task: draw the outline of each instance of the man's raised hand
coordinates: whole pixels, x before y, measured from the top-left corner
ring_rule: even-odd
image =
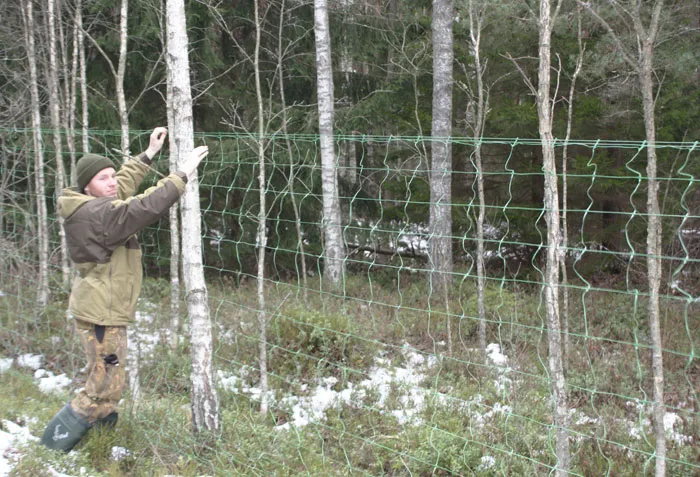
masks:
[[[150,160],[160,151],[163,145],[165,139],[167,135],[167,129],[164,127],[156,127],[153,131],[150,137],[148,149],[144,152]]]
[[[181,169],[182,173],[183,171],[189,178],[193,175],[201,161],[207,156],[209,151],[207,146],[198,146],[191,152],[186,156],[185,161]]]

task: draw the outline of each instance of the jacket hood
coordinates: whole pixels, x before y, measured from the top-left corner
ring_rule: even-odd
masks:
[[[70,217],[73,213],[90,200],[94,200],[96,198],[80,193],[74,188],[66,188],[58,199],[58,214],[64,219]]]

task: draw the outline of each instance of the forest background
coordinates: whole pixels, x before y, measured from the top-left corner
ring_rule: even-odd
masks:
[[[176,304],[197,287],[172,285],[178,277],[178,235],[162,223],[141,234],[147,280],[142,306],[168,364],[147,357],[133,365],[130,394],[152,407],[129,415],[125,424],[162,443],[118,464],[108,463],[100,436],[87,445],[91,467],[108,472],[214,472],[233,466],[243,472],[277,472],[404,473],[648,473],[682,475],[698,471],[697,363],[700,224],[697,139],[700,135],[699,6],[696,2],[564,2],[554,5],[549,42],[541,2],[338,1],[328,3],[334,178],[341,237],[332,261],[323,148],[323,121],[318,14],[319,2],[269,0],[252,2],[184,2],[194,142],[208,144],[211,152],[196,184],[202,233],[182,233],[183,249],[198,249],[208,290],[205,321],[213,325],[213,367],[249,383],[235,392],[209,397],[228,426],[198,421],[196,409],[164,430],[156,425],[175,407],[163,401],[185,401],[197,385],[182,378],[196,364],[195,345],[162,330],[199,329]],[[48,366],[80,382],[80,357],[64,319],[71,265],[61,255],[61,225],[55,221],[55,196],[70,179],[82,150],[118,157],[143,150],[152,127],[172,123],[172,59],[168,50],[169,2],[28,1],[0,5],[2,186],[1,230],[2,350],[7,357],[54,349],[56,336],[65,346]],[[315,420],[313,429],[282,438],[276,429],[297,419],[284,391],[291,387],[297,400],[316,385],[341,392],[363,383],[382,358],[399,366],[409,361],[405,347],[436,360],[417,383],[392,383],[391,398],[365,391]],[[23,421],[27,378],[20,369],[2,380],[15,389],[2,417]],[[437,51],[446,52],[436,9],[448,13],[450,91],[438,90]],[[422,421],[410,425],[388,412],[387,399],[400,408],[419,407]],[[642,70],[647,59],[651,65],[653,137],[650,132]],[[405,388],[429,388],[430,403],[423,408],[400,392]],[[543,45],[552,51],[546,104],[542,96]],[[203,430],[235,436],[233,447],[203,438]],[[172,436],[190,425],[196,432],[184,451]],[[552,218],[563,218],[558,245],[551,247]],[[41,449],[23,462],[27,473],[41,464]],[[551,144],[543,134],[543,111],[551,111]],[[33,19],[35,73],[31,73],[29,16]],[[665,372],[666,399],[651,382]],[[160,174],[176,164],[166,161],[167,149],[155,167]],[[549,360],[560,347],[560,374]],[[46,248],[46,281],[41,279],[42,249]],[[648,172],[652,150],[658,182]],[[649,273],[650,259],[659,261],[660,273]],[[655,186],[660,208],[650,213]],[[552,176],[562,196],[551,197]],[[42,215],[48,226],[45,240],[41,238]],[[557,158],[554,170],[547,163],[550,151]],[[135,436],[129,448],[146,448]],[[262,448],[271,457],[256,460]],[[561,257],[546,254],[561,247]]]

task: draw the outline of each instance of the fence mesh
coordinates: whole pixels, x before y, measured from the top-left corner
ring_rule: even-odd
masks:
[[[543,290],[547,227],[543,207],[544,187],[540,140],[407,137],[348,135],[336,136],[343,237],[347,249],[341,286],[333,287],[323,280],[324,251],[320,155],[317,135],[265,136],[267,227],[265,290],[270,411],[259,416],[257,257],[259,204],[257,136],[244,134],[196,134],[195,143],[208,145],[210,153],[199,173],[204,267],[207,279],[224,434],[229,438],[213,445],[185,432],[189,368],[186,316],[181,306],[184,330],[171,328],[169,283],[170,233],[166,218],[140,234],[146,279],[130,343],[143,395],[133,423],[173,467],[184,445],[198,450],[185,454],[204,469],[236,468],[245,473],[416,474],[547,474],[556,464],[551,385],[547,362],[547,324]],[[629,141],[555,141],[559,172],[566,145],[568,173],[559,175],[560,192],[566,189],[566,277],[558,287],[566,348],[565,366],[574,475],[651,473],[654,467],[653,400],[646,264],[647,222],[646,143]],[[47,368],[81,381],[82,355],[65,317],[69,289],[62,280],[55,203],[56,167],[50,131],[43,131],[46,190],[37,192],[30,130],[2,130],[2,200],[0,204],[0,348],[4,358],[43,353]],[[666,398],[667,469],[670,476],[700,473],[698,450],[698,320],[700,304],[700,155],[697,143],[657,143],[663,273],[660,299]],[[449,288],[444,294],[432,285],[429,253],[430,142],[449,139],[453,150],[451,213],[454,256]],[[481,147],[485,193],[484,257],[487,346],[485,355],[478,346],[477,259],[478,173],[473,151]],[[45,199],[49,210],[51,299],[45,315],[36,310],[37,244],[36,203]],[[90,131],[91,151],[117,157],[120,131]],[[153,184],[169,168],[165,150],[146,182]],[[132,153],[146,149],[150,132],[134,131]],[[172,350],[166,337],[179,332],[180,344]],[[63,158],[69,170],[71,155],[64,151]]]

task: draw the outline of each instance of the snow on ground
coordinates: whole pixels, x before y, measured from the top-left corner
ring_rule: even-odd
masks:
[[[41,366],[43,361],[43,355],[37,354],[36,355],[28,353],[19,356],[16,361],[18,366],[23,367],[30,368],[34,370],[38,370]]]
[[[37,369],[34,374],[34,378],[37,382],[39,389],[45,394],[62,392],[67,387],[72,384],[72,380],[65,374],[63,374],[56,376],[51,372],[43,369]]]
[[[0,430],[0,477],[8,476],[18,460],[23,456],[17,448],[18,447],[30,441],[37,441],[38,439],[30,434],[28,428],[19,425],[9,420],[2,420],[2,424]]]
[[[438,357],[432,355],[426,356],[405,343],[402,350],[404,366],[396,366],[382,357],[376,358],[374,364],[367,373],[367,378],[358,383],[348,383],[344,389],[336,391],[337,379],[333,377],[328,377],[321,380],[309,391],[307,386],[302,386],[302,391],[308,391],[304,396],[287,395],[279,399],[276,405],[289,411],[290,420],[277,428],[284,430],[293,427],[302,427],[325,419],[325,412],[335,406],[362,404],[370,405],[382,412],[393,415],[401,425],[421,425],[420,415],[428,401],[437,402],[446,406],[454,406],[471,414],[477,426],[481,426],[489,419],[498,414],[507,414],[513,411],[510,407],[497,402],[491,406],[485,405],[483,396],[477,394],[469,401],[458,400],[422,386],[427,371],[438,364]],[[241,377],[218,370],[219,385],[232,392],[245,394],[256,400],[262,399],[260,389],[246,386],[245,381],[246,373]],[[496,382],[498,389],[506,393],[510,390],[511,380],[506,377],[508,358],[500,352],[500,346],[492,343],[489,347],[489,357],[494,364],[498,366]],[[370,395],[374,400],[370,403],[366,403]],[[267,402],[273,402],[274,398],[270,395]]]
[[[14,359],[10,358],[0,358],[0,374],[10,369],[14,361]]]

